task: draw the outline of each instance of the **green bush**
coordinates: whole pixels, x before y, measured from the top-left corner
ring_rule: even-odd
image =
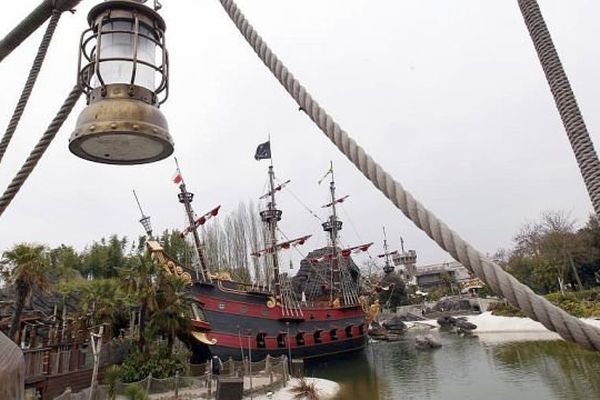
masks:
[[[116,395],[116,389],[117,385],[121,382],[122,370],[121,366],[115,365],[111,365],[106,371],[103,382],[105,384],[108,386],[108,391],[109,399],[115,399]]]
[[[145,392],[144,388],[138,384],[132,384],[127,387],[125,391],[125,396],[130,400],[145,400],[149,399],[148,395]]]
[[[492,315],[498,316],[513,317],[526,317],[526,315],[520,310],[514,307],[509,304],[505,304],[501,302],[496,303],[492,304],[488,307],[488,311],[491,311]]]
[[[174,377],[177,372],[181,374],[187,373],[189,365],[189,353],[185,351],[174,352],[170,357],[166,348],[162,348],[146,357],[141,352],[136,352],[130,355],[127,359],[121,366],[121,378],[123,382],[134,382],[142,380],[151,374],[153,378],[163,378]]]
[[[548,301],[576,317],[583,318],[596,318],[600,317],[600,289],[595,289],[577,292],[566,292],[563,294],[559,292],[551,293],[544,296]],[[488,307],[493,315],[504,316],[526,317],[523,312],[508,304],[497,303]]]
[[[567,292],[563,294],[559,292],[549,294],[545,296],[549,301],[571,314],[577,317],[586,318],[595,318],[600,317],[600,289],[594,289],[577,292]]]

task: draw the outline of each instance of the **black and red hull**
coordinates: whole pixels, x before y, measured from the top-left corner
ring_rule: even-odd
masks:
[[[338,354],[360,350],[367,344],[365,315],[360,305],[355,305],[337,308],[326,307],[322,308],[305,306],[292,317],[278,305],[273,305],[271,294],[244,290],[237,283],[225,281],[216,281],[212,284],[198,283],[192,287],[193,297],[201,307],[203,323],[196,320],[194,324],[212,344],[192,340],[192,351],[197,362],[215,355],[222,359],[232,358],[238,360],[251,356],[252,360],[260,360],[268,356],[291,355],[291,357],[306,359],[331,356]]]

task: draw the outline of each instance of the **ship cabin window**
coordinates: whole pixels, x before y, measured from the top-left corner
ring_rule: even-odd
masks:
[[[330,330],[330,338],[333,342],[333,340],[338,340],[337,331],[337,329],[334,329]]]
[[[322,342],[321,333],[320,329],[313,334],[314,338],[314,342],[317,344]]]
[[[362,324],[358,326],[359,330],[359,335],[363,335],[364,333],[364,326],[366,325]]]
[[[305,343],[304,338],[304,334],[305,333],[301,332],[296,335],[296,342],[298,346],[303,346]]]
[[[257,347],[260,348],[265,348],[266,346],[266,333],[259,333],[256,338],[257,342]]]
[[[277,343],[278,347],[286,347],[286,333],[280,333],[277,337]]]
[[[345,334],[347,338],[351,338],[352,336],[352,326],[350,325],[345,328]]]
[[[202,309],[198,306],[199,305],[195,302],[191,304],[192,314],[194,320],[205,321],[206,321],[206,318]]]

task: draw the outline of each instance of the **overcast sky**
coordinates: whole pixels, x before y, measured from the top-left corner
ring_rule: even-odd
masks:
[[[512,237],[524,221],[535,218],[544,210],[566,210],[582,224],[592,209],[577,166],[516,2],[469,0],[352,0],[238,0],[240,8],[277,55],[338,122],[411,193],[482,252],[510,246]],[[266,182],[267,161],[255,162],[254,148],[270,134],[278,179],[292,179],[291,190],[318,213],[327,198],[327,186],[316,183],[334,160],[340,195],[350,194],[340,216],[347,222],[341,236],[346,245],[375,241],[375,255],[381,249],[382,229],[385,224],[392,248],[397,248],[402,234],[408,247],[416,250],[422,263],[446,261],[451,258],[416,228],[358,172],[308,119],[258,59],[230,21],[217,0],[162,0],[171,62],[171,89],[169,101],[163,106],[186,181],[196,196],[194,205],[198,214],[222,203],[224,213],[235,209],[239,202],[259,198]],[[82,99],[39,164],[0,221],[0,251],[24,240],[56,246],[64,242],[80,248],[111,233],[133,237],[142,233],[138,211],[130,190],[136,189],[156,231],[184,226],[182,209],[176,198],[177,188],[171,181],[175,168],[172,158],[144,166],[109,166],[81,160],[67,150],[68,139],[84,103]],[[600,98],[600,2],[593,0],[539,0],[541,7],[593,138],[598,141]],[[62,103],[75,81],[79,34],[86,28],[86,14],[96,1],[84,0],[74,15],[63,15],[27,111],[0,168],[0,190],[4,190]],[[0,64],[0,128],[5,130],[44,29],[40,30]],[[289,237],[310,233],[315,234],[303,251],[326,243],[317,220],[308,214],[290,193],[283,192],[278,198],[285,215],[281,227]],[[24,0],[5,5],[0,14],[1,37],[39,2]]]

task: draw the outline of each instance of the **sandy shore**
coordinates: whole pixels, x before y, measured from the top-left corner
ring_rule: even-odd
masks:
[[[328,380],[308,377],[304,379],[309,383],[315,384],[320,399],[326,400],[334,398],[340,392],[340,386],[338,383]],[[286,387],[273,393],[270,397],[267,395],[253,396],[253,399],[258,400],[289,400],[294,398],[294,394],[289,389],[295,386],[299,383],[299,379],[292,378]],[[249,399],[249,397],[245,397],[244,399]]]
[[[547,329],[540,323],[527,318],[495,316],[489,312],[485,312],[479,315],[465,317],[468,321],[474,323],[478,327],[472,332],[484,341],[493,343],[517,341],[554,340],[561,339],[558,334]],[[423,327],[430,326],[437,330],[439,327],[436,320],[427,320],[412,324],[413,329],[419,329],[419,326]],[[581,320],[586,323],[600,328],[600,320],[596,319],[582,319]]]

